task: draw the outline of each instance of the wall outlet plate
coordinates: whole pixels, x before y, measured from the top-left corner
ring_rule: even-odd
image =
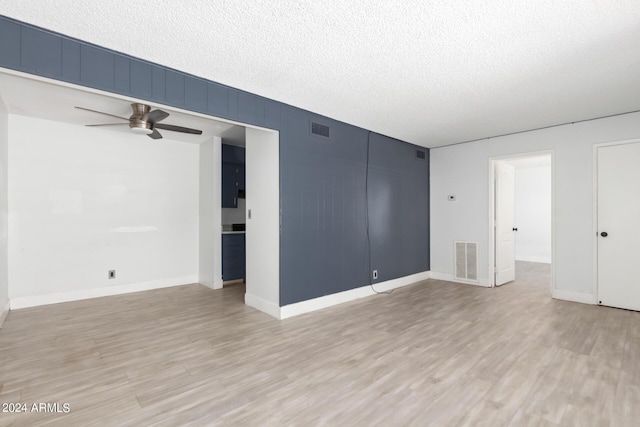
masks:
[[[378,278],[378,272],[377,270],[373,270],[372,275],[372,276],[374,280]]]
[[[108,279],[115,279],[116,277],[116,271],[114,270],[109,270],[108,273]]]

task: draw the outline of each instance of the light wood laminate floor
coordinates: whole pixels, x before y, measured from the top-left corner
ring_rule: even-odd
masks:
[[[11,311],[0,333],[0,402],[33,403],[69,403],[70,413],[0,413],[0,425],[112,425],[117,426],[174,425],[479,426],[640,426],[640,313],[550,299],[548,266],[518,263],[518,281],[493,289],[430,280],[397,290],[389,295],[378,295],[279,322],[243,304],[244,285],[240,284],[217,291],[194,285]]]

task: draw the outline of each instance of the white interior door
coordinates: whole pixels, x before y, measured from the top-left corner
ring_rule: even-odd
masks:
[[[495,268],[496,275],[495,280],[495,285],[499,286],[512,281],[515,279],[515,233],[513,230],[514,226],[515,204],[515,171],[513,166],[508,164],[504,161],[497,161],[495,172]]]
[[[598,298],[599,302],[604,305],[640,311],[640,276],[638,268],[640,264],[640,180],[640,143],[599,147],[597,151],[597,221],[598,239],[597,250],[598,260],[597,264]]]

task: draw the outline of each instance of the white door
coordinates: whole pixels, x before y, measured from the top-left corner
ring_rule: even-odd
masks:
[[[497,161],[495,173],[495,257],[495,285],[499,286],[512,281],[515,279],[515,234],[514,230],[515,200],[515,176],[514,167],[508,164],[504,161]]]
[[[640,310],[640,147],[640,143],[627,144],[599,147],[597,151],[597,227],[598,237],[597,252],[598,260],[597,264],[598,298],[600,304],[634,310]]]

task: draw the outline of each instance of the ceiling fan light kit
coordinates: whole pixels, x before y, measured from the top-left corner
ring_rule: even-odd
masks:
[[[162,129],[171,131],[199,135],[203,134],[201,130],[183,127],[167,124],[163,124],[157,123],[168,117],[170,114],[158,109],[152,111],[149,105],[134,102],[131,106],[133,111],[132,115],[128,118],[121,117],[106,113],[82,107],[75,107],[83,110],[105,115],[128,121],[128,123],[85,125],[90,127],[106,126],[123,125],[128,124],[130,129],[133,133],[147,135],[153,139],[160,139],[163,137],[157,129]]]
[[[131,119],[129,125],[130,129],[133,133],[140,134],[151,134],[153,131],[150,123],[141,120],[133,119]]]

